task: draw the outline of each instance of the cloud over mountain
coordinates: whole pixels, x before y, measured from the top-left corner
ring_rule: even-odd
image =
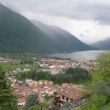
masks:
[[[72,33],[74,35],[79,37],[77,38],[81,38],[79,39],[84,41],[84,42],[89,43],[100,40],[101,39],[110,35],[110,30],[109,32],[110,24],[110,16],[109,12],[110,8],[110,1],[108,0],[0,0],[0,3],[5,4],[3,5],[7,6],[15,11],[16,11],[30,19],[38,20],[44,23],[50,24],[52,25],[56,24],[56,26],[60,26],[60,27],[65,29]],[[82,35],[83,35],[83,39],[82,39]],[[81,30],[80,28],[81,26]],[[88,30],[88,34],[87,32]]]
[[[90,0],[39,0],[41,1],[37,0],[19,0],[0,0],[0,2],[10,7],[13,7],[15,9],[17,6],[18,8],[17,12],[18,11],[22,13],[28,12],[37,13],[44,13],[48,15],[62,16],[67,17],[74,19],[85,20],[89,20],[93,19],[97,20],[103,24],[107,24],[110,23],[110,15],[108,14],[110,9],[110,1],[108,0]]]

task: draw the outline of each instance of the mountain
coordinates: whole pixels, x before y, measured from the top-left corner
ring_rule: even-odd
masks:
[[[106,50],[110,49],[110,37],[104,40],[93,43],[92,46],[99,49],[104,50]]]
[[[37,26],[36,26],[28,20],[28,19],[21,15],[0,4],[0,52],[4,52],[19,53],[36,53],[40,54],[49,53],[59,53],[76,51],[83,50],[87,50],[91,49],[91,47],[85,44],[80,41],[75,37],[71,34],[66,31],[56,27],[50,27],[42,24],[42,29],[39,25]]]
[[[43,31],[45,34],[46,35],[50,37],[52,39],[58,43],[56,44],[60,46],[66,50],[67,47],[67,50],[71,51],[69,52],[78,51],[88,50],[95,49],[86,44],[82,42],[73,35],[67,31],[59,27],[55,26],[51,25],[53,26],[45,24],[44,24],[38,21],[34,20],[32,20],[32,23],[38,27],[39,27],[39,29]]]

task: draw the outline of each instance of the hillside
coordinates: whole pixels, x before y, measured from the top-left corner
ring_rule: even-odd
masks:
[[[90,47],[86,45],[70,34],[68,32],[64,31],[61,30],[60,32],[56,31],[52,31],[53,37],[50,36],[52,36],[50,32],[51,32],[51,29],[47,35],[43,30],[36,26],[31,23],[28,19],[4,6],[0,4],[0,52],[4,52],[19,53],[35,53],[39,54],[50,53],[59,53],[76,51],[81,50],[86,50],[91,49]]]
[[[110,38],[107,39],[93,43],[92,46],[102,50],[106,50],[110,49]]]
[[[68,49],[70,52],[77,51],[89,50],[93,49],[93,48],[86,44],[85,44],[78,39],[73,35],[67,31],[63,29],[59,28],[61,27],[47,25],[42,23],[38,21],[34,21],[33,19],[32,23],[38,27],[39,27],[40,31],[41,29],[45,34],[46,35],[50,37],[52,39],[58,43],[56,44],[60,46],[66,50],[67,47],[67,51]],[[65,47],[63,46],[67,46]]]

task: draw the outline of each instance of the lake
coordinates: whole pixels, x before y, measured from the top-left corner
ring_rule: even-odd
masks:
[[[69,58],[77,60],[96,60],[96,59],[98,55],[104,52],[104,50],[92,50],[90,51],[81,51],[69,53],[61,53],[51,54],[48,56],[53,57],[65,58]]]

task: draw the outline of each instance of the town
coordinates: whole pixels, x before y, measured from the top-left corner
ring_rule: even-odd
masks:
[[[109,15],[110,7],[110,0],[0,0],[0,110],[110,110],[110,26],[110,13]]]
[[[22,65],[24,66],[20,66],[24,60],[23,61],[20,59],[16,59],[6,58],[0,57],[0,63],[4,65],[4,67],[8,64],[15,65],[19,65],[12,69],[8,69],[8,70],[6,73],[7,77],[11,80],[11,84],[14,91],[18,99],[18,105],[21,109],[22,108],[25,106],[27,97],[28,96],[32,94],[36,94],[39,101],[39,103],[43,103],[45,100],[46,94],[48,97],[52,97],[51,101],[52,103],[48,106],[54,110],[59,110],[65,106],[65,104],[69,103],[70,105],[68,106],[73,108],[83,104],[86,104],[88,100],[88,98],[90,94],[87,90],[84,89],[83,85],[70,83],[62,83],[61,85],[55,84],[51,81],[43,79],[37,81],[32,79],[18,80],[16,77],[17,74],[29,72],[31,71],[32,67],[33,66],[36,72],[48,72],[53,75],[61,74],[66,70],[70,68],[82,68],[90,72],[92,71],[96,64],[96,61],[93,60],[91,61],[88,60],[84,61],[83,60],[79,61],[68,59],[52,58],[44,57],[40,58],[34,57],[31,58],[31,63],[27,62]],[[25,60],[27,60],[26,58]]]

